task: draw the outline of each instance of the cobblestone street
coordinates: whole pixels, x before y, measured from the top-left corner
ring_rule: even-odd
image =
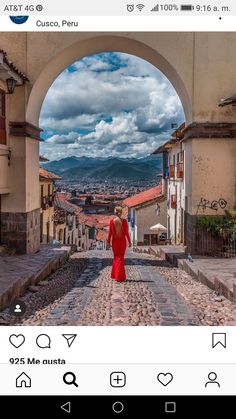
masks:
[[[23,298],[27,306],[26,318],[19,324],[28,325],[161,325],[219,325],[236,324],[236,306],[204,285],[196,281],[190,276],[181,270],[174,268],[164,261],[153,256],[128,251],[126,259],[127,282],[118,283],[110,279],[112,256],[111,251],[89,251],[84,253],[75,253],[67,264],[49,277],[40,285],[31,288]],[[17,324],[18,320],[9,315],[6,309],[1,316],[8,324]]]

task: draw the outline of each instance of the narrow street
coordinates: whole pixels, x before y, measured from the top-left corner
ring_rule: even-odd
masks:
[[[196,281],[190,276],[181,270],[174,268],[166,262],[148,254],[138,254],[131,251],[127,252],[126,263],[127,281],[123,283],[118,283],[110,279],[110,274],[112,259],[112,251],[88,251],[83,253],[75,253],[67,264],[57,271],[36,287],[31,287],[23,298],[27,306],[26,318],[21,322],[9,315],[7,309],[3,313],[9,324],[36,325],[150,325],[172,326],[183,325],[219,325],[236,324],[236,306],[204,285]]]

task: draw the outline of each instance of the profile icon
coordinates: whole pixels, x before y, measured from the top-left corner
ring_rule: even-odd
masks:
[[[14,313],[21,313],[22,311],[20,305],[21,304],[16,304],[14,311]]]
[[[9,16],[11,21],[15,24],[21,25],[22,24],[23,24],[28,20],[29,16]]]
[[[24,301],[17,299],[13,301],[10,306],[9,309],[10,314],[16,317],[20,317],[24,315],[26,311],[26,305]]]
[[[218,385],[216,386],[220,387],[220,384],[217,380],[216,382],[217,378],[217,374],[214,372],[210,372],[208,375],[208,380],[210,380],[205,383],[205,387],[207,387],[213,384]]]

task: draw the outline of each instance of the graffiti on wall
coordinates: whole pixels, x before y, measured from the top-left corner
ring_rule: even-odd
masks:
[[[218,201],[216,200],[209,201],[208,199],[201,197],[201,199],[197,206],[197,213],[200,209],[204,211],[207,209],[210,209],[214,211],[218,211],[220,209],[225,209],[227,205],[227,201],[223,198],[220,198]]]

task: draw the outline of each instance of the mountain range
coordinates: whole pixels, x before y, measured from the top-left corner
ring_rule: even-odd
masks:
[[[105,158],[78,157],[72,156],[60,160],[52,161],[42,164],[44,168],[61,176],[63,180],[69,180],[73,181],[93,179],[100,180],[107,180],[118,179],[125,180],[151,180],[156,179],[157,175],[161,173],[162,169],[162,161],[160,156],[150,156],[138,159],[134,158],[130,158],[126,159],[109,157]]]

